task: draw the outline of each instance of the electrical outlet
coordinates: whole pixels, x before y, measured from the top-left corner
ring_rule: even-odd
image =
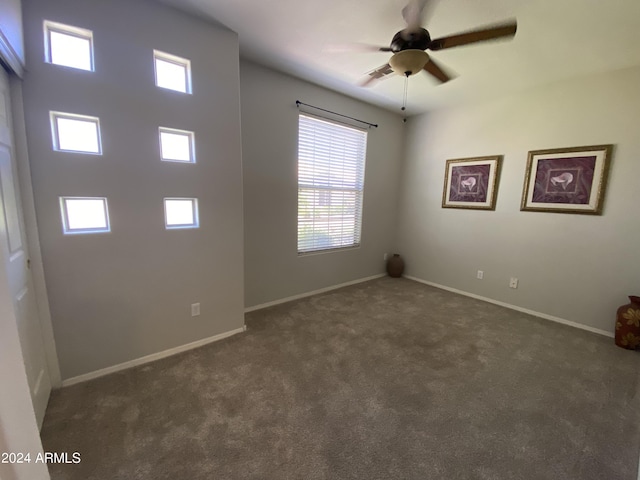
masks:
[[[478,270],[477,273],[477,279],[478,279],[482,280],[484,275],[484,272],[482,270]]]
[[[510,278],[509,287],[513,289],[517,289],[518,287],[518,278],[514,277],[512,277]]]
[[[200,303],[193,303],[195,304],[191,304],[191,315],[192,317],[199,316],[200,314]]]
[[[387,261],[388,255],[389,254],[385,253],[383,255],[383,260],[386,261]]]

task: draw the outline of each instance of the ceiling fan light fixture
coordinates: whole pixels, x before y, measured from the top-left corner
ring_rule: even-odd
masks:
[[[409,49],[400,51],[394,54],[389,61],[389,64],[393,71],[398,74],[404,76],[414,75],[422,71],[429,60],[429,56],[425,51],[414,49]]]

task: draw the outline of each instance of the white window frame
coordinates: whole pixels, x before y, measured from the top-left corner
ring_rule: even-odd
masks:
[[[165,225],[165,229],[169,230],[184,229],[196,229],[200,227],[199,214],[198,199],[191,197],[166,197],[163,199],[164,213]],[[194,223],[190,224],[180,224],[168,225],[167,220],[167,201],[175,201],[173,200],[184,201],[188,200],[192,202],[192,208],[194,219]]]
[[[298,150],[298,228],[297,234],[298,256],[332,252],[359,247],[361,242],[367,139],[367,130],[330,119],[300,112],[299,115]],[[345,128],[343,141],[355,142],[357,154],[338,152],[327,154],[330,149],[326,138],[322,141],[315,135],[332,133],[337,135]],[[353,208],[353,216],[337,213],[334,218],[342,217],[340,234],[334,233],[335,223],[331,207],[343,208]],[[318,240],[318,236],[314,235],[311,241],[304,242],[302,231],[310,227],[314,234],[320,233],[331,239],[331,244],[324,244]],[[319,198],[317,203],[312,204],[311,213],[303,217],[301,201],[310,196]],[[315,208],[328,208],[330,212],[326,214],[327,219],[325,224],[316,220],[322,215]],[[315,122],[321,122],[313,126],[314,135],[302,131],[304,121],[307,128]],[[331,203],[331,198],[337,196],[343,198],[342,206]],[[342,177],[337,173],[333,175],[326,172],[333,167],[337,172],[342,168]],[[349,194],[356,194],[352,204],[345,197]],[[344,165],[352,172],[348,177],[344,175]],[[317,149],[316,137],[322,145]],[[320,167],[316,175],[316,166]],[[316,129],[325,131],[319,133]]]
[[[64,24],[47,20],[46,19],[43,23],[45,48],[45,62],[54,65],[67,68],[71,68],[79,70],[95,72],[94,51],[93,32],[90,30]],[[89,70],[78,67],[54,63],[52,57],[52,48],[50,34],[52,31],[58,33],[83,39],[89,41],[90,66]]]
[[[186,164],[196,164],[195,143],[195,133],[192,131],[183,130],[165,127],[159,127],[158,134],[160,153],[161,160],[166,162],[170,162]],[[162,141],[161,133],[166,133],[170,134],[187,136],[189,140],[189,160],[180,160],[164,158],[163,156]]]
[[[158,88],[184,94],[192,94],[191,60],[164,52],[157,50],[153,50],[153,60],[155,84]],[[161,86],[158,83],[158,74],[156,60],[160,60],[169,63],[183,67],[185,70],[185,91],[179,90]]]
[[[62,112],[50,111],[50,121],[51,127],[53,148],[55,151],[75,153],[90,155],[102,155],[102,144],[100,123],[100,119],[97,117]],[[96,127],[98,146],[98,152],[82,150],[72,150],[60,148],[59,136],[57,118],[83,121],[95,123]]]
[[[99,233],[108,233],[111,231],[108,207],[108,201],[106,197],[88,197],[66,196],[59,197],[63,230],[64,235],[90,234]],[[66,200],[102,200],[104,209],[106,223],[106,227],[97,228],[93,228],[71,229],[69,226],[69,221]]]

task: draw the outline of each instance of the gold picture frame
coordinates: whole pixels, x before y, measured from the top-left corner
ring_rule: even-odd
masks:
[[[442,201],[442,208],[453,208],[495,210],[499,177],[503,157],[499,155],[487,156],[446,160],[446,165]]]
[[[528,211],[585,214],[601,215],[613,149],[613,144],[529,151],[520,211]]]

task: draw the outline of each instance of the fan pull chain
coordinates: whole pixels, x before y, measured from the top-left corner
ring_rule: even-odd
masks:
[[[408,94],[408,80],[411,73],[406,71],[405,76],[405,83],[404,87],[403,104],[401,109],[405,114],[403,121],[405,124],[407,120],[406,116],[406,109]]]

